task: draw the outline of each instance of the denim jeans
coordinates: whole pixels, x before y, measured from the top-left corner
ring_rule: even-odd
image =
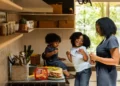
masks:
[[[76,75],[75,82],[75,86],[89,86],[89,81],[92,71],[91,73],[91,68],[87,69],[86,69],[80,72],[77,72]]]
[[[102,66],[97,66],[96,68],[97,82],[97,86],[116,86],[117,72],[116,67],[106,68],[108,67]]]
[[[47,61],[47,66],[54,66],[62,68],[63,70],[67,70],[67,66],[61,61],[60,60],[57,60],[53,61]]]

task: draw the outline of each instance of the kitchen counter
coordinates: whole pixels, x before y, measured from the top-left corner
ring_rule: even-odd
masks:
[[[28,80],[26,81],[8,81],[8,86],[65,86],[66,82],[66,80],[65,79],[57,80],[35,80],[33,76],[29,76]]]

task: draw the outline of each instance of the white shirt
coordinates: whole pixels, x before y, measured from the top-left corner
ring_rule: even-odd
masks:
[[[90,62],[90,58],[87,52],[86,47],[82,46],[81,47],[75,48],[74,47],[70,49],[72,50],[70,52],[72,56],[72,62],[75,68],[76,72],[80,72],[81,71],[87,69],[91,67],[91,64],[88,62]],[[88,61],[84,61],[83,59],[83,55],[78,52],[79,49],[83,49],[88,56]]]

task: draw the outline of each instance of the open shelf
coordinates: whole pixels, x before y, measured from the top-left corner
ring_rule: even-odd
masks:
[[[46,16],[74,16],[76,14],[45,14],[33,13],[18,13],[21,15],[33,15]]]
[[[30,29],[27,31],[16,31],[19,33],[29,33],[33,31],[34,31],[34,29]]]
[[[56,30],[62,30],[71,29],[75,29],[73,28],[34,28],[36,29],[47,30],[55,29]]]
[[[20,33],[16,33],[8,36],[0,36],[0,49],[15,41],[23,36],[24,35]]]
[[[0,0],[0,9],[3,10],[8,10],[15,11],[19,11],[23,9],[22,7],[16,4],[9,0]]]

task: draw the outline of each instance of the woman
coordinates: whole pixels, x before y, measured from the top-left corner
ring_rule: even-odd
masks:
[[[98,55],[93,54],[95,53],[90,53],[90,56],[93,61],[96,61],[96,71],[97,75],[96,73],[97,77],[97,86],[116,86],[117,73],[116,66],[117,64],[118,66],[119,60],[119,46],[117,38],[115,36],[117,29],[114,23],[111,19],[107,17],[105,17],[98,19],[96,22],[96,31],[99,35],[104,37],[104,38],[101,43],[100,43],[96,49],[96,54]]]

